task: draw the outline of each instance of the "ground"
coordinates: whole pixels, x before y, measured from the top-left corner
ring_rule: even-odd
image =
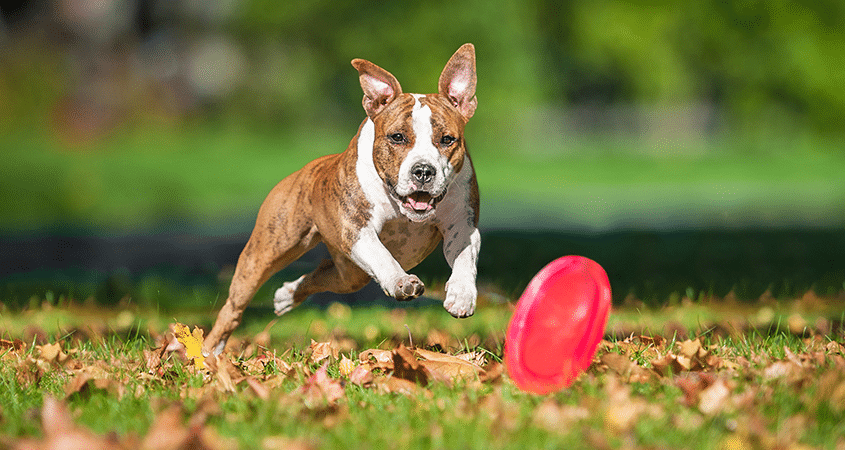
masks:
[[[502,364],[504,333],[512,306],[482,296],[480,311],[471,319],[457,321],[436,305],[393,309],[332,304],[327,308],[302,308],[278,319],[258,314],[249,316],[221,357],[202,360],[193,350],[212,316],[208,311],[157,312],[135,308],[84,307],[69,299],[0,314],[2,364],[0,371],[0,447],[17,448],[188,448],[390,448],[845,448],[845,309],[840,298],[818,298],[810,292],[802,298],[741,303],[723,299],[686,300],[656,309],[632,306],[615,308],[591,367],[568,388],[545,397],[521,392],[511,383]]]

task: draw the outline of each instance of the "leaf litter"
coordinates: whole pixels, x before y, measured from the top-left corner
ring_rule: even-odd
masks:
[[[225,449],[238,447],[236,440],[218,435],[219,421],[228,419],[218,405],[230,397],[277,404],[306,421],[329,430],[347,421],[361,405],[352,401],[351,391],[361,390],[382,396],[405,396],[459,418],[483,417],[493,434],[533,428],[554,435],[578,434],[595,448],[671,446],[659,436],[645,436],[640,428],[643,423],[668,423],[682,433],[700,436],[707,427],[718,426],[721,433],[707,445],[688,442],[673,445],[692,449],[715,445],[724,448],[845,448],[845,439],[841,435],[819,436],[810,430],[845,431],[845,338],[840,334],[807,333],[770,338],[758,336],[762,344],[749,345],[732,337],[637,335],[603,341],[590,369],[567,391],[538,398],[527,412],[519,404],[536,396],[518,392],[508,381],[503,366],[494,353],[451,346],[453,352],[443,352],[442,342],[450,341],[442,330],[432,333],[425,349],[396,342],[392,349],[369,348],[359,351],[336,339],[313,342],[301,352],[278,353],[270,348],[266,330],[242,342],[240,354],[228,349],[220,356],[201,358],[202,329],[174,323],[147,348],[105,355],[92,350],[92,345],[71,345],[69,340],[30,345],[18,338],[0,340],[0,360],[13,371],[12,379],[20,388],[38,388],[53,382],[56,388],[45,392],[39,414],[41,435],[0,438],[0,447],[20,449],[40,448],[133,449],[182,448]],[[90,396],[143,399],[164,389],[175,394],[150,404],[154,417],[144,434],[108,432],[102,436],[77,423],[78,410]],[[315,448],[311,440],[293,436],[266,436],[262,443],[268,447]],[[443,389],[461,395],[453,411],[442,397]]]

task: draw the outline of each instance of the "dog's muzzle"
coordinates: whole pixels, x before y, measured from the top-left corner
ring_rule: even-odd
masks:
[[[400,207],[404,215],[413,221],[423,221],[429,218],[434,212],[438,203],[445,197],[447,191],[445,190],[435,198],[431,193],[424,191],[415,191],[406,196],[400,196],[393,187],[390,190],[391,195]]]

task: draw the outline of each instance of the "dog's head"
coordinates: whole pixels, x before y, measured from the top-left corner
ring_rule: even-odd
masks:
[[[376,171],[404,215],[414,221],[423,221],[433,216],[438,203],[445,195],[450,183],[463,166],[467,150],[464,138],[464,128],[467,121],[474,113],[477,103],[475,95],[476,79],[474,46],[466,43],[451,57],[440,76],[437,94],[403,94],[399,83],[393,75],[369,61],[356,59],[351,62],[359,72],[360,82],[364,92],[363,107],[374,124],[373,161]]]

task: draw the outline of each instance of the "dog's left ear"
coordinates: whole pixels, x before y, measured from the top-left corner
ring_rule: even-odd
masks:
[[[475,96],[477,78],[476,73],[475,52],[473,44],[467,43],[460,47],[449,60],[439,78],[439,93],[447,97],[466,119],[471,118],[477,106],[477,100]]]

